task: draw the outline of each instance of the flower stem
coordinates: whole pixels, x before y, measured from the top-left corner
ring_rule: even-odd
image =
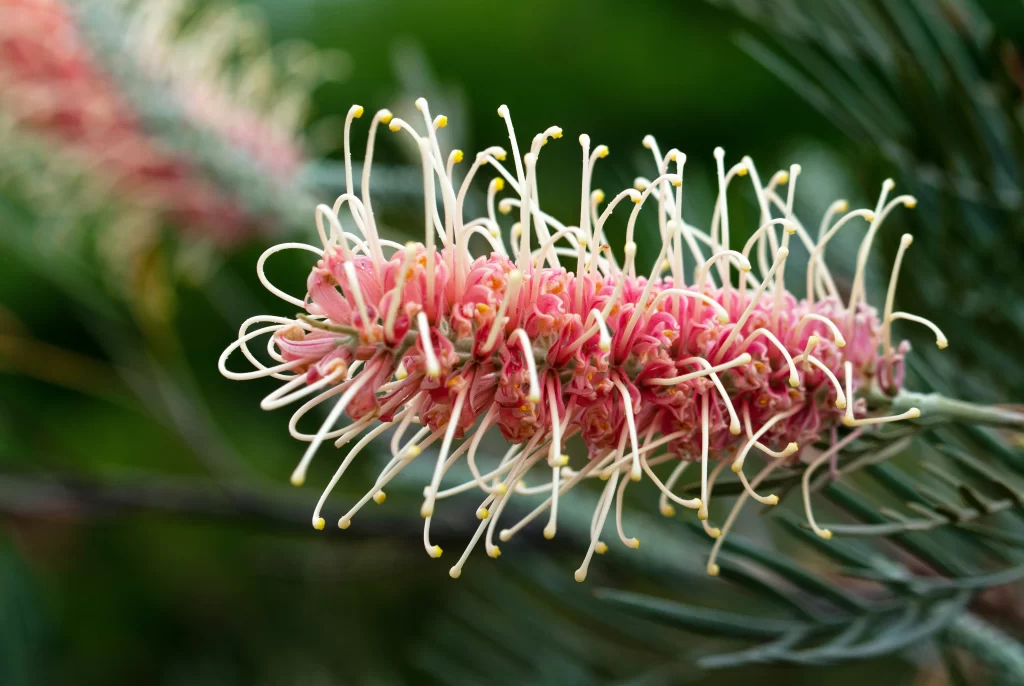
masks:
[[[941,420],[998,427],[1024,429],[1024,413],[1003,407],[977,404],[948,398],[937,393],[924,394],[907,391],[902,391],[894,397],[886,396],[876,390],[868,395],[869,404],[873,406],[885,406],[898,413],[913,407],[919,408],[923,419],[927,421]]]

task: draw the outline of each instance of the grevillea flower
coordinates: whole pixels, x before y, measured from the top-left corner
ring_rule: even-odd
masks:
[[[813,459],[803,480],[805,500],[811,473],[871,426],[920,416],[916,408],[895,416],[877,416],[867,409],[868,392],[894,393],[901,387],[906,346],[893,344],[893,322],[907,319],[933,328],[942,348],[947,340],[929,321],[892,309],[897,276],[910,236],[902,240],[882,314],[865,303],[864,274],[873,239],[892,209],[916,204],[910,195],[888,199],[894,183],[886,180],[875,208],[848,211],[845,200],[831,204],[814,238],[792,214],[799,165],[773,175],[765,186],[748,156],[726,169],[724,150],[715,149],[719,197],[708,231],[689,224],[681,215],[684,154],[674,149],[663,154],[652,136],[642,142],[653,154],[656,175],[610,199],[590,187],[594,164],[609,153],[582,134],[582,184],[578,225],[565,225],[540,209],[536,167],[544,144],[563,133],[555,126],[534,137],[526,153],[521,155],[507,108],[497,110],[507,125],[514,168],[505,167],[506,150],[491,146],[477,155],[458,184],[454,174],[463,152],[442,156],[435,133],[447,118],[433,118],[421,99],[422,130],[381,110],[371,121],[361,197],[352,194],[350,151],[346,142],[347,192],[316,211],[320,246],[292,243],[271,247],[257,263],[265,287],[303,312],[294,319],[262,315],[247,320],[220,359],[221,373],[236,380],[271,376],[286,382],[261,402],[269,410],[306,398],[288,425],[293,436],[310,444],[291,478],[301,485],[311,460],[326,439],[341,446],[357,439],[315,507],[312,525],[323,529],[322,506],[336,483],[370,440],[390,429],[392,458],[369,491],[337,523],[344,530],[368,500],[383,501],[385,486],[426,448],[440,441],[432,476],[423,493],[424,547],[432,558],[442,553],[430,540],[430,521],[440,500],[475,488],[484,495],[476,512],[481,524],[450,573],[455,578],[482,537],[489,556],[531,521],[546,514],[545,538],[556,535],[559,499],[587,478],[606,482],[592,520],[589,548],[575,578],[584,580],[593,554],[606,551],[601,536],[613,505],[618,538],[629,548],[640,544],[623,530],[622,497],[629,484],[648,478],[659,488],[661,513],[672,517],[675,505],[694,510],[715,542],[707,568],[711,575],[722,540],[747,497],[772,505],[779,499],[754,490],[780,464],[799,464],[803,449],[847,426],[853,430]],[[368,190],[375,137],[380,124],[413,139],[421,151],[425,204],[425,241],[402,246],[379,237]],[[850,296],[842,299],[825,262],[825,247],[837,232],[860,222],[867,224]],[[315,254],[304,297],[291,296],[269,282],[263,272],[267,257],[286,248]],[[725,197],[731,182],[749,176],[761,213],[761,225],[742,246],[733,245]],[[638,214],[647,203],[656,205],[662,247],[650,274],[637,274],[634,236]],[[710,524],[713,482],[728,464],[746,488],[720,529]],[[487,217],[463,218],[464,200],[475,177],[488,166],[500,174],[487,185]],[[792,247],[809,252],[804,298],[784,288],[784,272]],[[622,263],[605,242],[604,228],[612,212],[630,199]],[[481,437],[495,427],[511,446],[498,464],[484,470],[476,463]],[[511,498],[540,496],[541,502],[519,521],[500,529],[499,522]],[[700,496],[684,500],[672,490],[689,464],[700,464]],[[331,400],[328,418],[313,435],[299,431],[298,422],[311,408]],[[579,466],[569,466],[564,443],[578,434],[590,452]],[[473,479],[442,488],[446,472],[463,457]],[[506,251],[495,210],[519,213]],[[248,348],[250,340],[268,334],[267,350],[276,363],[267,367]],[[229,372],[225,363],[238,350],[257,368],[248,372]],[[767,465],[748,481],[744,468],[754,451],[767,457]],[[483,237],[491,252],[474,258],[468,249],[475,234]],[[338,214],[347,205],[359,234],[344,230]],[[344,139],[363,110],[357,105],[347,115]],[[825,539],[832,534],[816,525],[807,499],[809,524]],[[542,482],[528,486],[523,478],[538,470]],[[507,187],[515,194],[496,203],[496,195]],[[663,463],[672,469],[664,479],[654,469]],[[352,421],[335,429],[343,413]]]
[[[257,168],[283,186],[296,176],[303,156],[296,133],[312,83],[296,76],[287,88],[280,86],[270,53],[257,49],[260,33],[236,11],[203,10],[182,30],[186,17],[197,13],[193,2],[169,0],[142,3],[123,16],[109,3],[67,3],[60,0],[6,0],[0,10],[0,103],[12,137],[34,136],[49,144],[61,177],[70,163],[80,168],[94,194],[120,200],[126,198],[157,220],[167,219],[221,243],[236,241],[258,224],[261,212],[242,201],[236,191],[214,177],[194,139],[171,140],[200,132],[212,135],[244,166]],[[157,125],[139,106],[149,97],[127,72],[146,80],[145,87],[170,102]],[[89,14],[97,8],[123,21],[124,26],[91,26]],[[117,42],[116,54],[96,39],[99,33]],[[234,55],[242,47],[249,55]]]

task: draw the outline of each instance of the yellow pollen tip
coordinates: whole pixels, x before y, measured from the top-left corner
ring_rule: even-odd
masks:
[[[739,463],[735,463],[731,465],[731,468],[734,473],[738,473],[742,471],[743,464]]]
[[[373,497],[373,499],[377,505],[384,503],[386,499],[386,493],[383,491],[378,491]]]
[[[699,520],[704,521],[708,519],[709,514],[707,508],[702,504],[698,509],[697,515]]]
[[[845,400],[846,399],[839,398],[841,399],[837,399],[836,404],[837,409],[845,409],[847,404]]]
[[[767,504],[772,505],[778,505],[779,499],[775,494],[771,494],[765,498]]]
[[[437,117],[437,124],[438,128],[446,128],[448,121],[448,117],[445,115],[441,115]]]
[[[676,512],[675,508],[673,506],[666,504],[660,508],[660,513],[665,517],[669,518],[675,516]]]
[[[745,166],[741,166],[737,171],[737,175],[743,177],[747,175],[748,173],[748,168]]]
[[[339,519],[338,524],[338,528],[344,530],[350,527],[351,523],[351,520],[345,517]]]
[[[389,127],[388,125],[389,130],[393,132],[397,132],[401,130],[401,127],[397,120],[389,120]]]
[[[869,211],[865,213],[864,214],[864,219],[869,222],[873,222],[875,219],[875,214],[873,211]]]
[[[453,151],[453,159],[455,163],[460,163],[464,160],[464,155],[463,151],[457,149]]]
[[[949,346],[948,345],[948,340],[945,338],[940,338],[942,339],[937,339],[936,343],[938,348],[940,349],[944,349]]]
[[[551,540],[556,536],[556,531],[555,527],[550,524],[545,527],[543,531],[543,535],[546,540]]]
[[[357,105],[352,108],[352,115],[354,118],[358,118],[362,117],[365,109],[361,106]]]
[[[915,407],[910,409],[907,413],[907,417],[912,419],[919,418],[921,415],[920,409]]]
[[[501,556],[501,552],[499,546],[495,546],[486,552],[491,558],[496,559]]]
[[[413,458],[418,456],[421,452],[419,446],[414,444],[408,447],[405,452],[408,457]]]
[[[824,529],[818,532],[819,537],[825,540],[830,540],[833,535],[831,531],[827,529]]]
[[[422,518],[428,518],[432,516],[433,512],[433,505],[430,503],[424,503],[421,507],[420,513]]]
[[[585,581],[586,577],[586,571],[581,569],[577,569],[574,573],[574,578],[577,582],[581,583]]]
[[[489,516],[489,510],[486,508],[479,508],[476,513],[476,515],[479,520],[486,520]]]
[[[599,158],[604,158],[608,156],[610,151],[608,147],[603,145],[598,147],[597,152]]]
[[[592,194],[592,198],[595,202],[599,204],[604,202],[605,198],[605,193],[600,189],[596,189]]]
[[[720,572],[720,568],[717,564],[709,563],[706,569],[708,575],[714,577],[718,576]]]
[[[789,180],[789,174],[787,173],[783,173],[778,176],[778,182],[781,184],[787,184]]]
[[[730,432],[734,435],[739,435],[740,431],[741,431],[740,426],[738,421],[733,421],[730,425]]]
[[[494,178],[493,184],[495,191],[499,192],[504,190],[505,186],[505,182],[503,178]]]
[[[500,151],[502,152],[497,152],[493,155],[495,159],[499,161],[503,161],[506,159],[507,155],[508,154],[504,151]]]
[[[443,552],[442,548],[440,546],[434,545],[429,552],[430,557],[435,559],[440,558]]]
[[[380,121],[386,125],[390,123],[394,115],[388,110],[382,110],[380,117]]]
[[[595,552],[602,555],[606,553],[608,549],[607,545],[603,542],[599,541],[595,547]]]
[[[640,546],[640,540],[635,538],[633,538],[628,541],[628,547],[629,547],[633,549],[638,549]]]
[[[800,382],[798,377],[792,376],[789,380],[789,384],[793,387],[795,388],[799,386]]]
[[[721,537],[721,530],[717,527],[712,527],[708,532],[709,537],[713,539],[717,539],[717,538]]]
[[[917,204],[917,200],[913,198],[909,198],[904,201],[904,206],[911,209],[915,208]]]
[[[793,453],[799,450],[799,446],[796,442],[792,442],[787,445],[786,451]]]
[[[313,523],[313,527],[317,530],[323,530],[325,526],[325,521],[322,517],[318,517]]]
[[[851,427],[855,425],[855,419],[853,418],[848,416],[844,416],[843,419],[843,424],[848,427]]]
[[[303,486],[306,477],[302,474],[293,474],[290,478],[290,482],[293,486],[298,487]]]
[[[845,347],[846,343],[845,339],[841,337],[839,337],[835,340],[835,344],[838,348],[842,348]]]
[[[495,490],[497,494],[502,495],[503,495],[507,492],[508,488],[506,484],[502,483],[503,484],[499,484]]]

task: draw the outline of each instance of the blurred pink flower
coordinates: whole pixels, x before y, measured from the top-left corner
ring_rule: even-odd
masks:
[[[261,223],[261,218],[248,213],[240,199],[213,181],[190,155],[199,152],[172,146],[153,131],[134,108],[122,85],[99,59],[72,6],[60,0],[7,0],[0,9],[0,85],[3,112],[20,131],[40,136],[56,148],[75,157],[90,175],[103,175],[111,192],[121,199],[157,213],[197,236],[209,237],[220,243],[237,241]],[[187,57],[167,48],[176,18],[167,3],[145,4],[132,15],[125,16],[125,25],[104,30],[141,33],[134,50],[115,57],[136,65],[167,93],[194,124],[217,135],[253,165],[263,166],[266,174],[283,180],[295,176],[303,155],[294,133],[225,90],[212,72],[196,79],[174,65]],[[202,43],[191,36],[188,54],[197,55]],[[210,39],[226,40],[223,30]]]

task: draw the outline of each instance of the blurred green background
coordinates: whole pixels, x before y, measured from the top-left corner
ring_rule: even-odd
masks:
[[[273,241],[314,241],[313,206],[341,193],[339,121],[352,103],[400,111],[422,94],[451,119],[442,142],[473,152],[506,139],[496,108],[507,103],[522,139],[555,123],[566,130],[539,167],[545,209],[567,219],[579,211],[577,136],[583,131],[612,150],[594,184],[612,193],[651,173],[643,135],[687,152],[686,212],[706,224],[714,198],[712,148],[755,158],[763,178],[795,161],[803,165],[797,209],[810,226],[838,196],[868,207],[886,175],[922,197],[917,216],[893,216],[889,240],[910,229],[918,236],[905,273],[906,301],[947,328],[952,350],[939,360],[925,337],[914,341],[938,389],[970,400],[1001,403],[1024,399],[1021,209],[1004,187],[1020,192],[1021,100],[1013,46],[1024,38],[1024,4],[911,0],[887,3],[522,0],[512,2],[361,0],[262,0],[242,6],[269,45],[226,54],[217,69],[163,74],[137,57],[149,44],[131,44],[133,11],[166,4],[1,0],[4,127],[0,187],[0,685],[27,684],[706,684],[914,684],[997,683],[970,651],[923,639],[897,652],[842,664],[745,666],[704,672],[697,657],[738,648],[740,641],[620,613],[593,596],[596,588],[628,589],[771,618],[783,617],[751,578],[709,579],[700,573],[709,545],[682,521],[658,521],[651,487],[629,517],[645,548],[613,551],[597,561],[585,586],[571,580],[582,539],[569,535],[548,543],[532,533],[506,545],[500,562],[478,553],[457,582],[422,552],[414,479],[347,531],[312,531],[308,515],[338,456],[323,452],[302,489],[285,489],[303,446],[287,437],[287,412],[262,413],[257,405],[274,381],[230,382],[216,374],[216,358],[249,315],[294,313],[258,286],[255,260]],[[141,131],[174,168],[115,174],[98,190],[89,182],[107,171],[100,146],[80,145],[87,134],[21,106],[48,87],[65,117],[77,98],[68,70],[49,75],[34,49],[85,55],[129,122],[106,132]],[[311,99],[296,129],[304,153],[282,170],[256,154],[243,110],[222,107],[227,124],[189,107],[267,49],[294,56],[258,109],[268,113],[290,86]],[[965,100],[956,85],[915,90],[882,83],[862,53],[866,28],[844,13],[852,3],[892,32],[873,36],[894,51],[896,84],[917,84],[924,75],[992,85],[991,107],[1007,115],[991,156],[973,132],[986,110],[955,114]],[[396,241],[421,233],[419,172],[410,156],[382,132],[373,195]],[[795,558],[848,591],[860,588],[751,511],[741,529],[759,544]],[[1014,585],[975,600],[972,609],[1016,641],[1024,627],[1024,602]],[[181,60],[233,39],[196,5],[183,11],[185,35],[203,38],[156,60]],[[381,459],[369,455],[348,474],[327,506],[329,522],[376,477]],[[143,204],[153,187],[196,176],[218,199],[215,210],[180,214],[185,182]],[[442,546],[456,553],[473,528],[472,504],[464,500],[434,526]],[[968,44],[974,72],[960,70],[930,21],[936,17]],[[273,281],[300,286],[309,263],[287,255],[268,268]],[[965,199],[966,183],[934,183],[935,171],[969,175],[977,194]],[[321,73],[307,79],[287,71],[311,53]],[[855,79],[856,68],[830,73],[831,60],[859,65],[873,78]],[[755,213],[743,204],[733,220],[749,233]],[[589,494],[565,508],[585,519]],[[839,265],[852,263],[849,244],[833,251]],[[14,21],[41,14],[59,25]],[[801,83],[785,78],[794,64],[804,72]],[[654,240],[641,232],[641,257]]]

